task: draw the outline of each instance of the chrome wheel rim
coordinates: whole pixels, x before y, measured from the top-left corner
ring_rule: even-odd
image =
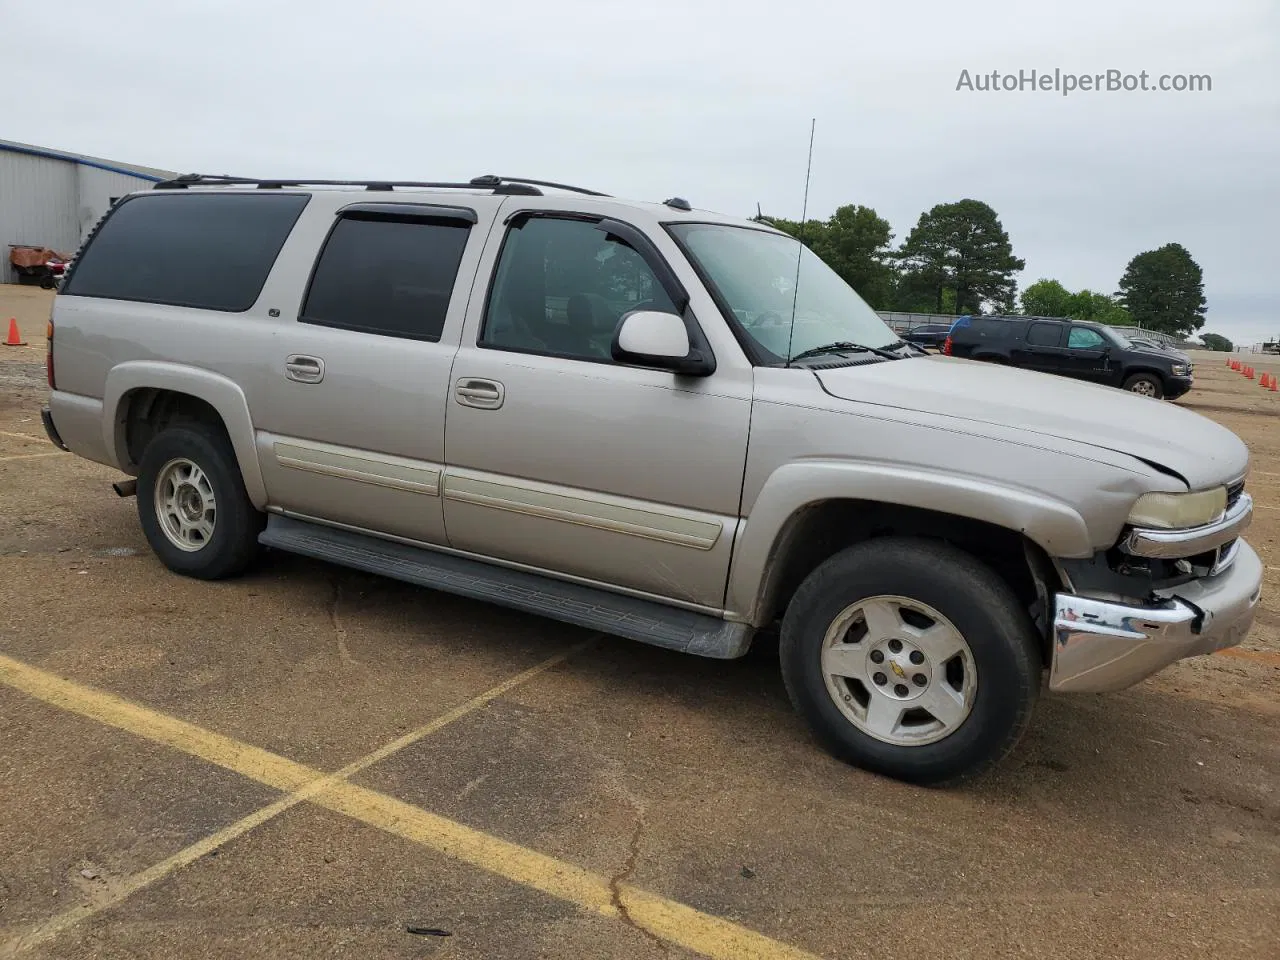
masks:
[[[954,733],[970,714],[977,693],[978,679],[972,651],[959,630],[935,608],[911,598],[887,595],[866,598],[842,610],[827,629],[822,647],[821,667],[827,691],[843,716],[861,732],[894,746],[917,746],[936,742]]]
[[[173,545],[186,552],[196,552],[208,544],[214,533],[216,518],[216,500],[209,476],[196,464],[187,458],[176,458],[165,464],[158,474],[154,492],[155,511],[160,526],[166,537]]]
[[[1151,382],[1144,380],[1139,380],[1132,386],[1131,390],[1137,394],[1150,397],[1154,396],[1155,390],[1154,386]]]

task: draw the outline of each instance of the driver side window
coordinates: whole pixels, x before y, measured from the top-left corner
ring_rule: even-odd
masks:
[[[619,321],[624,314],[639,308],[678,313],[665,291],[639,253],[589,221],[553,217],[531,217],[510,226],[501,251],[479,341],[479,346],[599,362],[611,362],[610,344]]]
[[[1100,349],[1106,345],[1102,336],[1095,331],[1084,328],[1072,328],[1069,336],[1068,347],[1074,349]]]

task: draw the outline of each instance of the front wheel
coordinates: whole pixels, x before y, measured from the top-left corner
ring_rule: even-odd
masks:
[[[1159,377],[1149,373],[1139,373],[1127,378],[1124,384],[1124,389],[1142,396],[1145,396],[1160,400],[1164,394],[1163,385]]]
[[[908,782],[931,785],[959,782],[988,769],[1011,751],[1026,730],[1039,691],[1040,661],[1031,620],[1005,581],[971,555],[942,543],[897,537],[872,540],[841,551],[814,570],[796,592],[783,618],[780,651],[783,679],[793,704],[828,751],[853,765]]]

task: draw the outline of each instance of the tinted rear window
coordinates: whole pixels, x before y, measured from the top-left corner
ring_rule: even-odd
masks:
[[[1051,323],[1034,323],[1030,326],[1027,336],[1028,344],[1038,346],[1060,346],[1064,325]]]
[[[135,301],[235,312],[247,310],[256,301],[279,252],[310,197],[296,194],[252,195],[197,193],[145,195],[126,200],[107,217],[75,263],[62,294]]]
[[[470,226],[463,220],[391,219],[347,217],[337,222],[319,258],[300,318],[306,322],[389,336],[435,341],[440,339]]]
[[[1012,336],[1016,333],[1016,321],[984,317],[972,317],[957,323],[952,332],[953,337],[958,337],[990,339],[1001,339]]]

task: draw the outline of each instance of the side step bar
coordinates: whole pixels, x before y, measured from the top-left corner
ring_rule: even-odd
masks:
[[[736,623],[650,601],[327,526],[272,514],[258,540],[266,546],[448,593],[479,600],[676,651],[718,659],[733,659],[746,654],[753,630],[748,624]]]

